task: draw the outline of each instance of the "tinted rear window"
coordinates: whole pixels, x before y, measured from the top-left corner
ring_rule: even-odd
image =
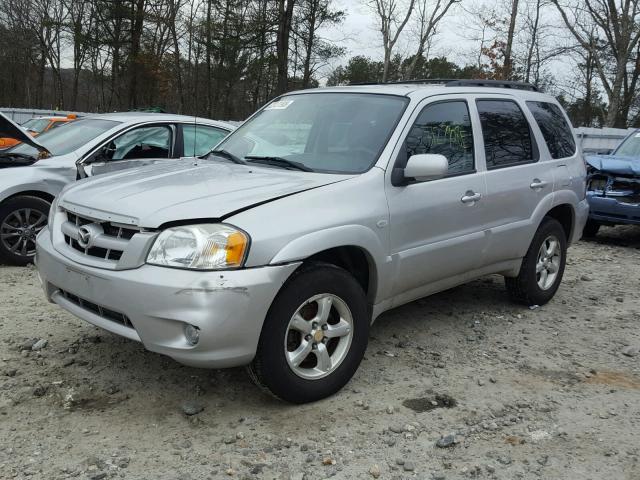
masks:
[[[576,152],[576,147],[572,131],[560,109],[557,105],[546,102],[538,102],[528,101],[527,105],[532,113],[542,133],[552,158],[555,159],[563,158],[572,156]]]
[[[478,100],[477,105],[482,127],[487,169],[501,168],[535,161],[532,140],[529,125],[520,107],[514,102],[510,100]]]

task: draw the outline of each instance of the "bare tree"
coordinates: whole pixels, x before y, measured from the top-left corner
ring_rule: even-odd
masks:
[[[322,63],[329,57],[339,56],[344,50],[336,45],[331,45],[319,38],[319,30],[323,27],[331,24],[335,25],[340,23],[344,20],[345,12],[331,9],[330,0],[301,0],[298,11],[298,18],[296,22],[298,26],[296,34],[300,38],[303,50],[302,69],[302,88],[308,88],[313,74],[318,69],[318,63]]]
[[[625,84],[627,91],[637,83],[637,75],[629,79],[627,71],[628,65],[634,58],[640,38],[640,0],[581,0],[570,5],[561,5],[559,0],[551,0],[559,12],[566,26],[580,46],[591,53],[597,73],[608,99],[607,126],[626,127],[630,100],[624,96]]]
[[[419,60],[424,55],[426,47],[429,45],[433,37],[436,33],[437,25],[442,19],[453,5],[460,2],[460,0],[437,0],[432,9],[428,8],[429,0],[418,0],[417,8],[418,12],[418,47],[416,53],[410,63],[405,74],[406,78],[411,78]]]
[[[388,80],[389,68],[391,62],[393,50],[402,32],[406,26],[413,12],[416,0],[409,0],[408,5],[402,3],[398,0],[368,0],[367,4],[376,14],[378,18],[380,32],[382,36],[384,52],[383,70],[382,81],[385,82]],[[404,13],[400,12],[403,8],[407,8]]]

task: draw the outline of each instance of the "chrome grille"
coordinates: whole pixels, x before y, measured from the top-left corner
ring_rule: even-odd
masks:
[[[66,299],[72,303],[101,317],[129,328],[134,328],[130,320],[126,315],[94,303],[63,290],[59,289],[60,294]]]
[[[120,225],[106,221],[101,221],[81,216],[66,210],[67,221],[62,224],[62,231],[65,243],[71,248],[88,256],[95,257],[116,262],[120,260],[128,242],[140,230],[134,227]],[[91,233],[89,243],[84,242],[83,236],[83,231]]]

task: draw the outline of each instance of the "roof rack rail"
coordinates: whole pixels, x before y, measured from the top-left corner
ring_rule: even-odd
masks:
[[[535,85],[526,82],[499,80],[471,79],[419,79],[415,80],[405,80],[386,82],[365,82],[351,83],[348,85],[357,86],[375,85],[412,84],[440,84],[447,87],[484,87],[497,88],[514,89],[534,91],[539,91]]]
[[[527,82],[499,80],[489,80],[459,79],[446,82],[447,87],[461,86],[478,87],[486,87],[499,88],[514,89],[534,91],[537,92],[538,88],[534,85]]]

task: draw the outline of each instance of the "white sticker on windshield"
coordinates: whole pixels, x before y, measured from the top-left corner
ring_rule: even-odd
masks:
[[[294,100],[281,100],[273,102],[264,109],[266,110],[281,110],[285,109],[294,102],[292,101]]]
[[[640,137],[640,132],[638,133],[636,133],[635,136],[636,138]]]

